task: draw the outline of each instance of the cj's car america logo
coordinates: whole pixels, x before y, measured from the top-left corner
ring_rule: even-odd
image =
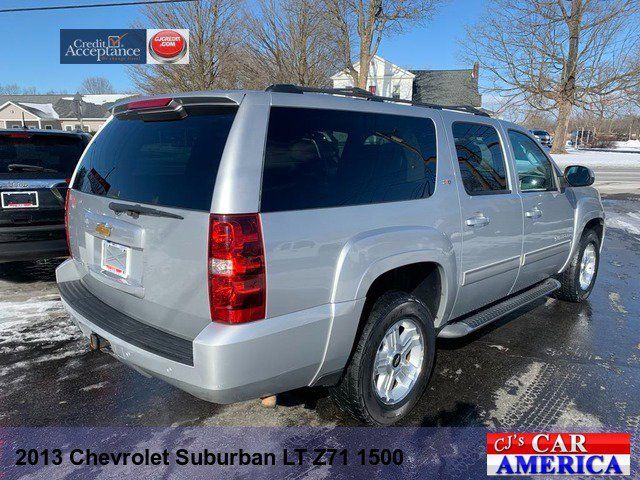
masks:
[[[65,64],[182,64],[189,63],[189,29],[130,29],[116,30],[94,29],[61,29],[60,34],[60,63]]]
[[[563,475],[587,476],[592,475],[630,475],[630,434],[620,433],[487,433],[487,476],[503,475],[520,476],[542,475],[546,476]]]

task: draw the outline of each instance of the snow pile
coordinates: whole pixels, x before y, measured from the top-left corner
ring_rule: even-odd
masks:
[[[623,214],[615,212],[607,213],[605,222],[607,227],[612,228],[620,229],[634,235],[640,235],[640,214],[635,212],[630,212]]]
[[[567,166],[576,164],[586,166],[594,169],[612,167],[636,168],[640,169],[640,155],[633,153],[600,152],[596,151],[575,151],[565,154],[553,154],[552,156],[560,168],[563,168]]]
[[[625,150],[636,150],[640,153],[640,140],[629,140],[627,141],[621,141],[615,142],[615,147],[616,149]]]
[[[43,119],[58,119],[59,115],[58,114],[51,103],[44,104],[32,103],[20,102],[20,105],[32,109],[36,110],[39,112],[38,116]]]

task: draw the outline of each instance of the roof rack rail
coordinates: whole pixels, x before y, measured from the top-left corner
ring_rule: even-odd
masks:
[[[273,84],[266,88],[267,92],[288,93],[298,94],[309,93],[318,93],[340,95],[361,98],[371,101],[399,103],[434,109],[458,111],[481,116],[489,117],[489,114],[475,107],[463,105],[453,106],[449,106],[411,101],[411,100],[400,99],[391,97],[379,96],[360,88],[356,87],[328,88],[319,87],[299,86],[291,84]]]

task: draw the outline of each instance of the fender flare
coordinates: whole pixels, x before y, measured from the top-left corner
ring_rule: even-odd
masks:
[[[600,219],[603,223],[603,230],[605,215],[601,203],[598,197],[594,196],[580,196],[576,199],[574,219],[574,232],[568,257],[557,273],[562,273],[568,266],[579,245],[580,239],[585,228],[588,222],[595,219]],[[602,240],[600,247],[601,252],[604,243]],[[603,241],[604,239],[604,229],[603,231]]]
[[[331,295],[331,303],[357,300],[365,297],[369,289],[376,279],[385,273],[396,268],[416,263],[431,262],[438,266],[441,280],[441,298],[439,312],[432,312],[436,320],[436,326],[441,323],[443,318],[448,318],[457,292],[457,265],[455,252],[451,241],[441,232],[434,228],[422,226],[410,226],[406,227],[390,227],[362,233],[346,243],[339,255]],[[407,245],[412,247],[409,251]]]

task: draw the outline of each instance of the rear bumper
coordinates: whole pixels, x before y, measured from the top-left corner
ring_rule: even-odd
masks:
[[[66,256],[68,255],[67,245],[64,230],[64,225],[41,226],[5,227],[0,228],[0,262],[4,262],[28,260]]]
[[[356,302],[327,305],[243,325],[225,325],[212,323],[203,329],[192,342],[192,365],[184,363],[150,350],[120,333],[114,335],[114,330],[105,328],[105,324],[96,320],[96,314],[87,314],[87,308],[80,308],[76,301],[62,295],[62,301],[74,321],[87,338],[94,332],[109,341],[113,353],[119,360],[144,374],[159,378],[199,398],[217,403],[230,403],[282,392],[310,385],[321,374],[325,373],[324,365],[336,371],[335,365],[345,362],[349,352],[341,354],[337,360],[333,354],[327,359],[327,341],[333,320],[351,320]],[[67,260],[56,271],[58,284],[81,280],[73,260]]]

